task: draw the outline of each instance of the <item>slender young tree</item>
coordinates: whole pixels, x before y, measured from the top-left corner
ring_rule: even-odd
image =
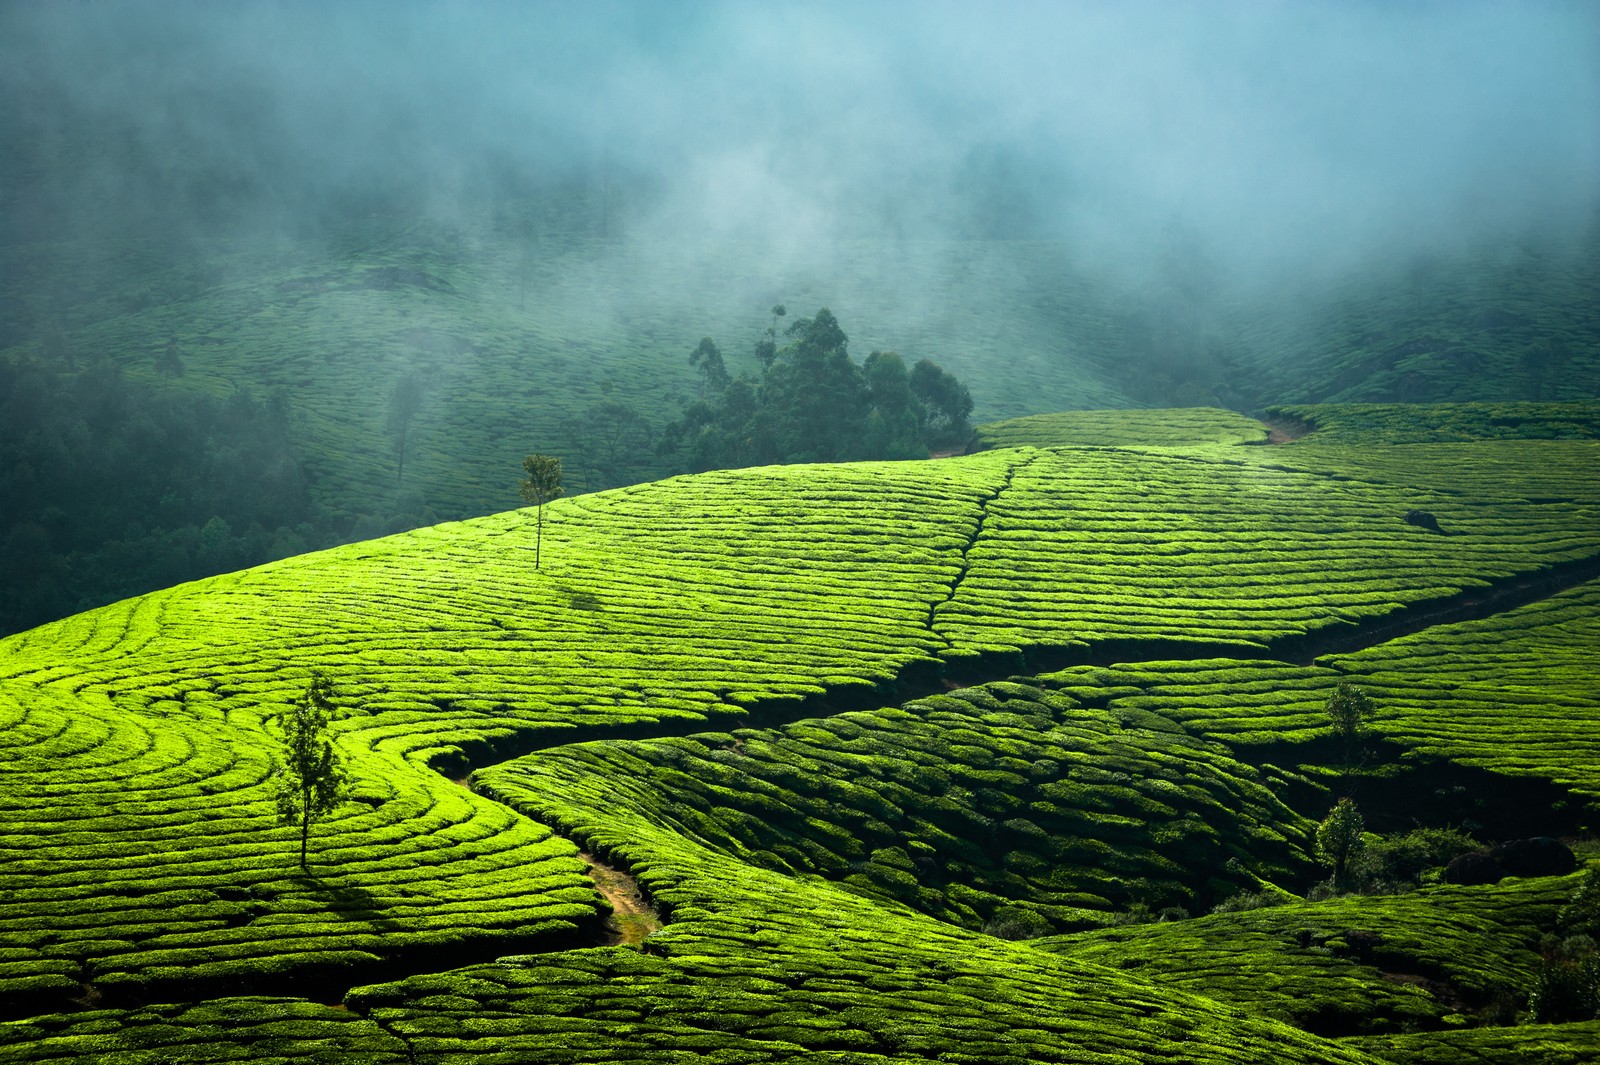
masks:
[[[285,748],[282,760],[273,768],[277,786],[276,797],[280,822],[284,824],[299,824],[301,831],[300,866],[308,870],[308,843],[310,826],[338,806],[346,792],[346,777],[329,735],[329,729],[334,715],[331,684],[323,675],[314,673],[308,688],[296,703],[277,717],[284,730]]]
[[[538,518],[537,526],[535,568],[539,570],[542,538],[542,513],[544,504],[562,495],[562,464],[559,458],[541,454],[533,454],[525,457],[523,466],[529,477],[520,483],[520,493],[529,504],[535,506]]]
[[[772,323],[764,332],[762,337],[757,343],[755,352],[763,370],[770,369],[777,356],[777,326],[780,319],[786,315],[786,307],[782,304],[777,304],[772,309]]]

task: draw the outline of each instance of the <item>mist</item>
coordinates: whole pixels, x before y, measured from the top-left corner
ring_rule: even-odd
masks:
[[[1249,3],[777,4],[234,3],[11,3],[0,10],[0,61],[5,95],[4,239],[10,243],[160,232],[172,240],[269,232],[311,237],[374,210],[493,231],[504,201],[565,181],[618,189],[606,236],[734,241],[756,247],[772,263],[815,267],[837,241],[1042,240],[1061,242],[1077,267],[1139,284],[1178,238],[1200,249],[1220,287],[1249,293],[1482,243],[1589,229],[1600,198],[1600,12],[1587,3]]]

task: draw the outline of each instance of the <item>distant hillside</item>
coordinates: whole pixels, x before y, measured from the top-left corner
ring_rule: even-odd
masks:
[[[1307,402],[1575,401],[1600,397],[1600,234],[1600,220],[1566,249],[1530,241],[1487,247],[1454,257],[1437,257],[1349,278],[1329,290],[1300,293],[1239,324],[1249,354],[1246,362],[1255,404]]]
[[[1418,265],[1255,307],[1234,305],[1196,274],[1131,286],[1063,244],[1039,241],[851,241],[779,249],[655,231],[587,188],[572,185],[502,202],[484,217],[448,226],[359,210],[315,233],[277,232],[229,241],[170,236],[13,244],[0,249],[0,358],[10,401],[0,439],[7,470],[44,493],[0,530],[26,586],[0,614],[0,629],[14,629],[170,582],[426,523],[492,512],[513,503],[521,457],[538,450],[564,458],[568,491],[596,490],[676,473],[654,446],[655,435],[700,389],[688,357],[702,336],[716,337],[734,373],[755,369],[754,347],[778,303],[801,315],[827,305],[839,318],[858,360],[876,348],[935,361],[970,385],[979,422],[1064,410],[1204,405],[1251,412],[1278,402],[1583,399],[1600,391],[1600,256],[1592,240],[1575,256],[1537,245]],[[105,492],[91,519],[79,509],[93,489],[67,489],[103,471],[134,492]],[[234,441],[212,411],[270,411],[270,432],[252,414]],[[95,398],[124,393],[127,420]],[[190,423],[201,426],[197,440],[172,443]],[[415,397],[397,423],[397,394]],[[275,504],[259,506],[258,479]]]

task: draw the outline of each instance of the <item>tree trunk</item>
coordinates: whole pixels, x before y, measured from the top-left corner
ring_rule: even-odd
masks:
[[[537,509],[536,553],[536,572],[540,567],[540,555],[542,543],[542,503]]]
[[[308,844],[309,828],[311,817],[310,805],[311,791],[308,787],[303,794],[302,821],[302,832],[300,862],[302,869],[308,871]]]

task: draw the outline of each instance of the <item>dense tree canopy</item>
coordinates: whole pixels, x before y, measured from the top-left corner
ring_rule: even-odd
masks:
[[[713,339],[704,338],[689,359],[702,372],[702,397],[688,404],[679,419],[666,427],[661,447],[692,470],[782,463],[926,457],[932,449],[964,447],[970,434],[971,395],[966,385],[927,359],[908,369],[897,353],[874,351],[859,365],[848,354],[848,339],[833,314],[824,307],[813,317],[795,319],[784,332],[788,344],[776,347],[776,325],[783,312],[781,306],[755,351],[762,375],[729,377]]]

